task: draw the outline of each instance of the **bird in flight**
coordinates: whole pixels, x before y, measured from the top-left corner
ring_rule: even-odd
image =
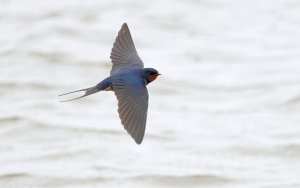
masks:
[[[102,91],[114,91],[118,101],[118,110],[121,121],[128,133],[130,134],[137,144],[141,144],[144,136],[147,117],[148,103],[148,99],[149,97],[146,85],[155,80],[160,75],[158,71],[152,68],[144,68],[144,65],[136,50],[128,27],[125,22],[119,32],[113,45],[110,57],[112,64],[110,75],[95,86],[66,93],[58,96],[61,96],[81,91],[85,91],[85,94],[77,98],[66,100],[61,102],[71,101],[77,99]]]

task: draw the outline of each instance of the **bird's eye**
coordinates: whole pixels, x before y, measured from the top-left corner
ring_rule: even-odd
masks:
[[[151,72],[148,74],[153,75],[157,74],[155,73],[157,72]]]

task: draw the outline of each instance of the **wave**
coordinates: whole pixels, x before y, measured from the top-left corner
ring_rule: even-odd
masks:
[[[19,178],[25,178],[30,177],[30,175],[26,173],[6,173],[8,174],[4,174],[0,175],[0,180],[9,180]]]
[[[157,185],[157,184],[174,186],[183,187],[188,187],[193,185],[197,185],[218,184],[224,184],[235,181],[233,179],[226,177],[214,175],[205,175],[193,174],[191,175],[147,175],[132,177],[131,179],[135,181],[142,182],[144,182],[148,184],[153,184]]]

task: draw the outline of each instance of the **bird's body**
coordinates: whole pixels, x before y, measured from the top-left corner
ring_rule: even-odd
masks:
[[[121,121],[127,131],[139,145],[142,142],[144,135],[147,117],[148,103],[148,93],[146,85],[155,80],[159,74],[158,71],[152,68],[144,68],[143,62],[138,55],[135,49],[127,24],[125,22],[119,32],[113,47],[110,58],[111,58],[113,64],[110,76],[103,80],[95,86],[63,94],[60,96],[81,91],[85,91],[85,95],[74,99],[63,101],[64,102],[77,99],[102,91],[114,91],[118,101],[118,110]]]

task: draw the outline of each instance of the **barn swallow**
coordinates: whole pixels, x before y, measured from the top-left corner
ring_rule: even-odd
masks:
[[[81,91],[85,91],[85,94],[77,98],[66,100],[60,102],[65,102],[85,97],[100,91],[114,91],[118,101],[118,111],[121,122],[126,130],[130,134],[137,144],[141,144],[144,136],[147,118],[148,102],[149,95],[146,86],[160,75],[156,69],[152,68],[144,68],[144,65],[136,50],[128,27],[126,23],[124,23],[117,36],[112,48],[110,57],[112,64],[110,75],[95,86],[70,92],[58,96],[61,96]]]

